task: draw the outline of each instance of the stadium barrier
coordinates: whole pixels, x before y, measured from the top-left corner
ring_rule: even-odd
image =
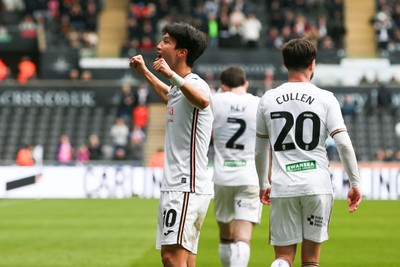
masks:
[[[2,178],[0,182],[0,198],[128,198],[132,197],[149,198],[158,198],[162,177],[162,168],[135,167],[130,165],[82,165],[80,166],[60,166],[26,167],[8,166],[0,167]],[[400,196],[400,164],[368,164],[360,163],[360,172],[364,199],[387,200],[397,200]],[[341,165],[334,163],[331,167],[332,179],[335,190],[336,199],[346,199],[348,187],[348,178]],[[213,168],[209,168],[209,175],[213,174]]]

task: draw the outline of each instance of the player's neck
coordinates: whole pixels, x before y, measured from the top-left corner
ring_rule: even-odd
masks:
[[[238,94],[240,95],[245,94],[247,93],[245,88],[241,86],[240,87],[232,88],[230,91],[233,93]]]
[[[185,65],[184,66],[180,66],[174,69],[176,70],[174,70],[179,76],[184,77],[189,74],[190,74],[192,70],[189,66]]]
[[[310,74],[309,76],[308,72],[298,71],[290,71],[288,75],[288,82],[310,82]]]

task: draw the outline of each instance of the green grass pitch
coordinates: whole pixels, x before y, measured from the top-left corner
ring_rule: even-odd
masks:
[[[0,199],[0,267],[133,267],[162,266],[159,251],[154,249],[158,200],[131,198],[133,199],[35,200],[20,200]],[[379,201],[365,200],[355,214],[347,213],[346,201],[336,199],[330,229],[330,240],[324,244],[320,262],[320,267],[357,267],[400,266],[400,201]],[[220,266],[218,255],[218,233],[211,203],[202,231],[196,265],[209,267]],[[249,266],[269,266],[273,258],[273,248],[267,243],[268,231],[268,217],[269,207],[264,206],[262,224],[255,228],[251,248],[251,257]],[[294,266],[300,266],[299,249]]]

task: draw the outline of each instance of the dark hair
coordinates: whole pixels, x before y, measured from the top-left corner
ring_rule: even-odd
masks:
[[[315,45],[307,39],[303,38],[297,38],[289,41],[283,46],[282,51],[283,60],[284,64],[288,70],[303,70],[307,68],[312,62],[316,57],[317,53],[317,49]]]
[[[245,72],[242,68],[234,66],[231,66],[222,71],[220,75],[220,79],[221,83],[231,88],[239,87],[244,85],[246,81],[246,76]]]
[[[163,28],[162,33],[164,34],[168,33],[172,38],[176,40],[176,49],[184,48],[188,50],[188,54],[187,57],[186,62],[188,66],[193,67],[194,62],[201,56],[207,47],[207,35],[203,32],[184,22],[168,24]]]

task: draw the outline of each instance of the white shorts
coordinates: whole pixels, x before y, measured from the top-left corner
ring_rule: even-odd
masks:
[[[172,245],[177,244],[182,246],[193,254],[197,254],[198,243],[200,234],[200,230],[207,212],[210,201],[212,196],[185,192],[168,191],[166,192],[161,192],[159,206],[157,234],[156,248],[160,250],[162,245]]]
[[[243,220],[252,222],[257,224],[260,223],[262,207],[259,197],[259,187],[254,185],[236,186],[228,186],[214,185],[214,203],[215,215],[218,222],[227,223],[231,222],[233,220]]]
[[[320,243],[328,239],[328,230],[333,204],[334,197],[330,194],[326,194],[322,195],[315,195],[294,197],[282,198],[271,198],[270,213],[270,245],[285,246],[300,243],[305,239]]]

